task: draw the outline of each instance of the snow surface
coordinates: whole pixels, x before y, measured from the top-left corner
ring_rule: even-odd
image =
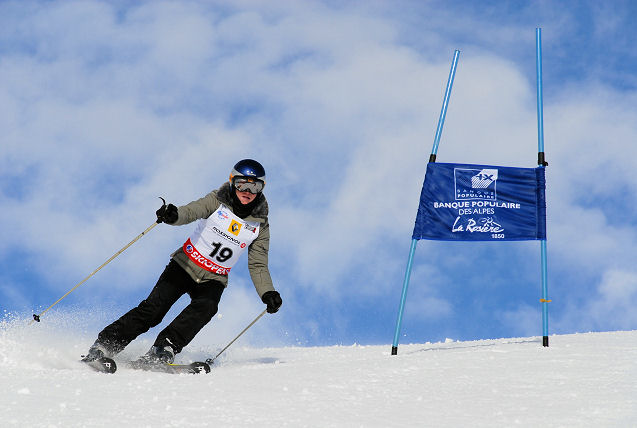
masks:
[[[72,321],[32,324],[22,318],[0,321],[0,427],[39,427],[199,427],[214,426],[237,427],[509,427],[637,427],[637,331],[580,334],[551,336],[549,348],[542,347],[540,338],[517,338],[463,342],[448,340],[443,343],[401,344],[398,356],[390,356],[391,345],[361,346],[255,348],[247,346],[243,336],[215,362],[212,372],[206,375],[177,375],[143,372],[122,368],[112,375],[94,372],[77,361],[94,339],[94,334],[81,331],[77,326],[81,321]],[[182,362],[204,359],[215,355],[225,343],[208,348],[185,349],[177,358]],[[144,352],[151,343],[139,339],[116,358],[124,361]]]

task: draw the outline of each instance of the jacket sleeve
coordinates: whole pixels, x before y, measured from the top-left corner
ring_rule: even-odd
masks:
[[[216,191],[213,191],[199,199],[182,206],[178,207],[178,218],[176,222],[171,225],[182,225],[190,223],[196,220],[209,217],[213,212],[219,208],[220,203],[216,196]]]
[[[256,290],[261,298],[265,292],[275,290],[273,285],[268,266],[268,259],[270,232],[268,222],[260,228],[258,237],[252,243],[248,249],[248,266],[251,277]]]

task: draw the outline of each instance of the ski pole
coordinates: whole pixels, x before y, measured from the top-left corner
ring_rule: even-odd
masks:
[[[213,358],[211,360],[210,358],[205,361],[209,365],[213,364],[214,360],[216,359],[226,350],[242,335],[252,326],[266,313],[267,309],[266,309],[261,313],[244,329],[225,347]]]
[[[28,324],[30,325],[37,321],[40,322],[40,317],[76,289],[109,263],[133,244],[158,224],[157,220],[144,231],[125,246],[90,274],[71,289],[56,301],[50,306],[39,314],[33,314],[33,320]]]

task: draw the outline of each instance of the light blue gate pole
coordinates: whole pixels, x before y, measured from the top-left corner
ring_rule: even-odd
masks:
[[[436,157],[447,109],[456,69],[458,59],[460,51],[455,50],[446,88],[442,107],[434,140],[433,148],[428,162],[435,162]],[[406,298],[411,272],[413,259],[417,243],[417,239],[412,239],[403,285],[399,309],[392,348],[391,355],[397,355],[400,331]]]
[[[544,144],[543,117],[542,78],[542,60],[541,37],[541,28],[536,28],[536,64],[537,86],[537,109],[538,131],[538,166],[543,168],[549,164],[545,161]],[[542,297],[540,300],[542,304],[543,347],[549,347],[548,328],[548,304],[550,301],[548,297],[547,252],[547,243],[545,238],[540,241],[541,247],[542,292]]]

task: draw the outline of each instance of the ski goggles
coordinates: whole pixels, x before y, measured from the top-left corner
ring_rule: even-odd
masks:
[[[265,184],[263,181],[257,179],[246,177],[237,177],[233,179],[233,183],[236,189],[240,192],[249,192],[253,194],[257,194],[263,191]]]

